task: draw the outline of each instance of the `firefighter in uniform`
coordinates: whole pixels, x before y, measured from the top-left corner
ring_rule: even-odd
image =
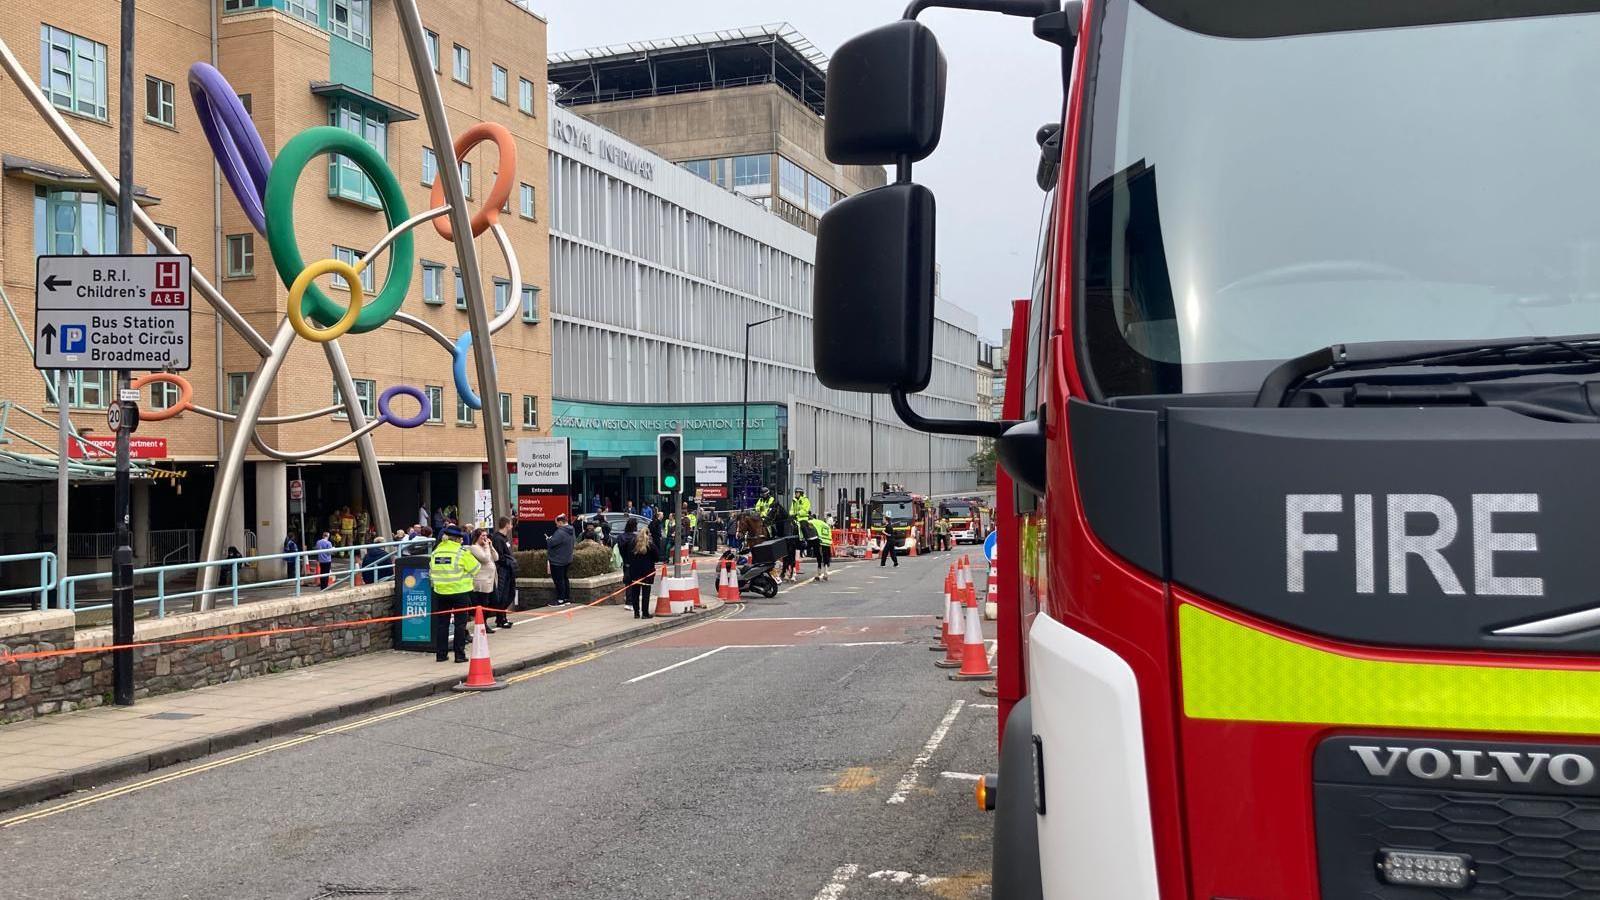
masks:
[[[462,544],[465,534],[459,526],[453,524],[445,527],[441,539],[431,554],[429,568],[433,598],[432,632],[437,662],[447,661],[449,622],[454,621],[455,633],[453,642],[455,662],[466,662],[465,639],[474,576],[481,564]],[[460,610],[449,615],[441,614],[443,610]]]

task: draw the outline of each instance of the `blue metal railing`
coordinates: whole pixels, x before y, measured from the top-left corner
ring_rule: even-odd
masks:
[[[135,580],[154,581],[154,595],[134,599],[135,606],[154,606],[157,619],[166,616],[168,601],[194,601],[196,605],[208,593],[215,603],[226,602],[238,607],[242,596],[264,592],[272,588],[293,585],[293,596],[301,596],[309,583],[317,588],[356,584],[358,577],[373,583],[393,578],[395,553],[404,546],[419,554],[431,550],[432,539],[414,539],[351,546],[234,558],[209,563],[203,562],[148,567],[135,570]],[[92,612],[111,608],[108,601],[79,606],[79,586],[103,583],[109,589],[111,572],[71,575],[60,580],[62,605],[76,612]],[[283,573],[283,577],[241,584],[240,573],[245,566],[252,566],[260,573]],[[208,591],[200,589],[207,568],[219,570],[218,586]],[[370,549],[380,554],[368,563],[361,560]],[[308,572],[307,562],[318,561],[319,573]],[[195,588],[173,583],[187,580],[192,577]],[[346,567],[335,572],[334,565],[343,558]],[[327,564],[319,560],[324,554],[330,558]]]
[[[47,609],[50,593],[57,586],[58,566],[56,555],[52,552],[34,552],[21,554],[0,555],[0,568],[10,565],[32,563],[37,566],[38,575],[37,584],[0,590],[0,600],[7,597],[38,594],[39,610]]]

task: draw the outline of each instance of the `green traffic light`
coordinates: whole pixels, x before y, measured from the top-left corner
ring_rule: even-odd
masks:
[[[668,489],[676,488],[678,483],[676,475],[668,475],[663,477],[663,486]]]

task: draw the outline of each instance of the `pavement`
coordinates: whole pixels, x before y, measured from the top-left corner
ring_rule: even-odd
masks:
[[[0,817],[0,861],[7,898],[291,898],[380,897],[610,900],[987,898],[992,820],[971,799],[975,775],[995,769],[996,707],[971,683],[950,682],[928,651],[949,553],[903,560],[899,570],[856,562],[836,565],[832,581],[789,585],[773,600],[753,599],[661,633],[642,635],[523,670],[503,692],[437,695],[320,727],[300,727],[250,749],[120,781]]]
[[[431,652],[384,651],[258,677],[142,699],[130,707],[108,706],[42,717],[0,727],[0,810],[6,810],[372,710],[446,691],[465,676],[466,665],[435,662]],[[513,629],[496,631],[491,638],[491,656],[496,673],[509,673],[570,657],[588,650],[684,624],[723,605],[711,598],[704,613],[642,622],[633,618],[627,606],[577,607],[563,611],[537,610],[513,614]]]

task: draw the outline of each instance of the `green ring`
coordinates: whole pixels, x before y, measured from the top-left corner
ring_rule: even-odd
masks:
[[[318,126],[307,129],[290,140],[276,157],[269,176],[265,200],[267,240],[277,272],[287,288],[306,266],[295,237],[294,216],[295,191],[302,171],[314,156],[335,152],[350,158],[376,185],[389,230],[411,218],[400,184],[378,151],[357,134],[332,126]],[[409,290],[415,253],[413,236],[409,230],[401,234],[390,247],[390,258],[384,286],[376,298],[363,306],[351,333],[365,333],[380,327],[398,312]],[[338,321],[345,311],[313,283],[304,294],[303,313],[326,328]]]

